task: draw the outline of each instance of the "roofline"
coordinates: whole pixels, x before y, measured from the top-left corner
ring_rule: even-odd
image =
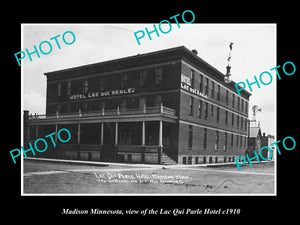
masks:
[[[153,55],[158,54],[172,50],[173,52],[182,48],[187,49],[183,46],[179,46],[177,47],[166,49],[160,50],[152,52],[140,54],[125,57],[109,60],[96,63],[86,64],[86,65],[69,68],[55,71],[49,72],[44,73],[45,77],[46,76],[57,73],[70,71],[76,69],[80,69],[103,64],[126,60],[132,59],[135,58],[140,58]]]
[[[104,65],[108,63],[111,63],[120,61],[124,61],[136,58],[141,58],[153,55],[155,55],[167,52],[183,50],[184,51],[194,58],[202,63],[210,69],[211,69],[223,79],[224,79],[225,75],[213,66],[204,60],[184,46],[183,45],[181,46],[175,47],[156,51],[152,52],[134,55],[126,57],[119,58],[111,60],[95,63],[65,69],[49,72],[44,73],[45,76],[65,72],[72,71],[72,70],[88,68],[94,66]],[[252,94],[246,90],[244,89],[239,92],[246,94],[250,97]],[[232,85],[235,86],[236,83],[233,81],[228,85]]]

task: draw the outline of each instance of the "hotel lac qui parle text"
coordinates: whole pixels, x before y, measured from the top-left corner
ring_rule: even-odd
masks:
[[[23,146],[17,146],[9,151],[13,165],[23,155],[25,159],[42,158],[50,160],[63,160],[133,164],[161,165],[165,166],[198,164],[203,165],[235,165],[237,172],[265,161],[274,161],[275,150],[280,156],[283,150],[292,151],[296,146],[296,140],[290,136],[278,140],[262,134],[258,146],[256,136],[261,133],[260,127],[252,127],[249,117],[249,104],[251,96],[255,91],[269,85],[276,79],[285,79],[296,74],[296,65],[289,60],[271,68],[267,68],[259,74],[237,82],[232,81],[230,77],[230,59],[234,44],[229,42],[229,53],[227,73],[224,74],[198,56],[197,50],[190,50],[183,46],[174,47],[137,55],[43,73],[46,78],[46,107],[45,114],[33,114],[24,109],[23,122]],[[161,36],[170,35],[173,29],[180,29],[182,23],[189,25],[195,21],[196,15],[189,9],[163,20],[158,24],[148,25],[130,34],[134,43],[142,48],[145,42],[153,42]],[[20,66],[23,61],[31,62],[51,53],[69,48],[80,38],[75,31],[66,30],[62,33],[15,53],[16,66]]]

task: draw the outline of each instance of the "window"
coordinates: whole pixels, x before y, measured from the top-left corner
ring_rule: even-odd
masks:
[[[67,95],[71,95],[71,81],[68,81],[67,84]]]
[[[206,78],[206,85],[205,90],[205,94],[208,95],[209,87],[209,80],[210,79]]]
[[[235,105],[235,94],[232,94],[232,106],[234,109]]]
[[[205,119],[209,118],[208,117],[208,104],[209,103],[205,102],[204,116]]]
[[[249,102],[245,101],[245,112],[247,115],[248,111],[248,103]]]
[[[61,105],[57,105],[56,110],[56,112],[61,113],[61,107],[62,109]]]
[[[232,126],[234,126],[234,113],[232,113]]]
[[[83,81],[83,93],[87,93],[88,91],[88,80],[87,79]]]
[[[186,164],[186,157],[185,155],[182,159],[182,163],[185,164]]]
[[[201,93],[203,89],[203,77],[200,73],[199,77],[200,75],[199,79],[200,77],[199,82],[199,89]]]
[[[226,150],[227,150],[227,134],[228,133],[224,132],[224,145],[223,149]]]
[[[144,87],[147,79],[147,71],[140,71],[140,87]]]
[[[105,90],[103,88],[103,80],[104,80],[102,76],[99,78],[99,83],[100,81],[99,86],[100,91],[101,91]]]
[[[207,147],[207,128],[204,128],[204,132],[203,141],[203,148],[206,149]]]
[[[61,96],[61,83],[58,83],[57,86],[57,96]]]
[[[212,80],[212,85],[211,94],[211,98],[214,99],[214,98],[215,92],[214,94],[215,90],[215,85],[213,81]]]
[[[236,135],[236,145],[238,148],[239,139],[239,135]]]
[[[232,132],[231,137],[231,146],[233,146],[234,140],[234,134]]]
[[[220,117],[220,109],[221,108],[217,107],[217,123],[219,123]]]
[[[243,113],[244,109],[244,101],[245,100],[241,99],[241,110]]]
[[[121,88],[123,88],[127,86],[128,84],[128,74],[122,74],[121,77]]]
[[[190,115],[193,115],[194,109],[194,99],[191,95],[190,100],[190,106],[188,107],[190,107],[189,111]]]
[[[237,103],[237,110],[240,110],[240,97],[237,97],[238,102]]]
[[[127,99],[125,98],[124,97],[121,101],[120,105],[120,109],[126,109],[127,105]]]
[[[220,85],[218,85],[217,90],[217,101],[220,101]]]
[[[198,110],[198,114],[197,112],[199,118],[203,117],[202,116],[202,100],[199,100]]]
[[[239,126],[239,115],[237,115],[237,129]]]
[[[244,137],[240,136],[240,147],[242,147],[243,138]]]
[[[226,109],[225,114],[225,125],[229,124],[228,123],[228,111]]]
[[[242,116],[241,119],[241,129],[243,129],[244,118]]]
[[[193,70],[191,70],[191,87],[194,88],[195,88],[195,71]]]
[[[215,116],[214,115],[214,105],[211,105],[211,117]]]
[[[226,91],[226,105],[228,105],[229,101],[229,93],[227,89]]]
[[[161,106],[162,100],[162,95],[155,95],[155,106],[157,107]]]
[[[188,142],[188,148],[191,149],[192,149],[193,139],[193,126],[191,125],[189,125],[189,129]]]
[[[215,136],[215,149],[219,149],[219,132],[217,129]]]
[[[157,84],[161,84],[162,83],[163,75],[163,69],[161,68],[156,68],[156,75],[155,80]]]

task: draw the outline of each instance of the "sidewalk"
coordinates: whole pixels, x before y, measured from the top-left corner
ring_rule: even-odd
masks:
[[[63,163],[76,164],[100,166],[104,166],[103,167],[111,165],[120,166],[134,167],[149,168],[158,168],[165,169],[180,168],[201,167],[210,167],[229,166],[233,166],[237,164],[235,162],[219,163],[199,164],[179,164],[169,165],[149,164],[141,164],[131,163],[133,164],[125,163],[106,162],[86,161],[74,160],[56,159],[42,158],[32,157],[28,157],[28,158],[24,160],[34,160],[39,161],[54,162]],[[273,161],[263,161],[260,163],[275,162]],[[256,164],[259,162],[252,162],[252,164]],[[248,166],[248,163],[244,164]]]

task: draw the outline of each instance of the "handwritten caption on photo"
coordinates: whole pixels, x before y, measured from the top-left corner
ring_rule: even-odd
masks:
[[[97,180],[97,182],[104,183],[149,183],[160,184],[158,183],[165,184],[185,184],[185,181],[193,179],[188,176],[178,175],[167,175],[147,174],[142,174],[138,173],[134,174],[111,173],[107,172],[108,173],[99,172],[101,173],[94,172],[94,174]]]

